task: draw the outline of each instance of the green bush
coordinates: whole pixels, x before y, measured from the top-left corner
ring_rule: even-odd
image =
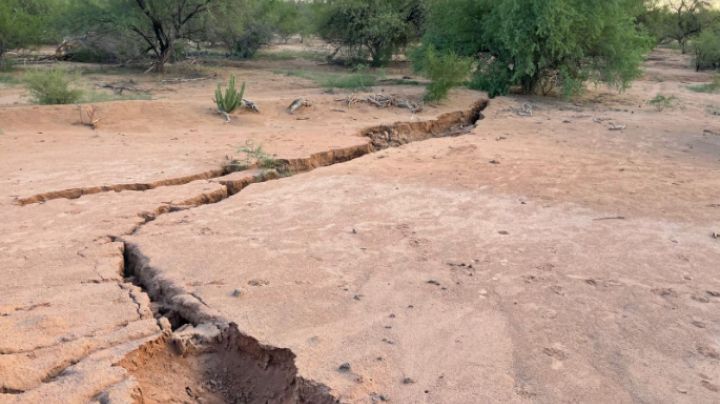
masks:
[[[24,80],[31,95],[34,102],[38,104],[69,104],[78,102],[82,96],[82,91],[76,88],[71,87],[71,79],[65,71],[58,69],[53,69],[49,70],[38,70],[26,73]]]
[[[720,30],[716,31],[708,29],[710,30],[703,31],[693,43],[695,58],[696,70],[720,68]]]
[[[688,88],[692,91],[703,93],[714,93],[720,91],[720,73],[716,74],[712,82],[704,84],[696,85],[689,86]]]
[[[417,70],[432,81],[427,87],[424,99],[429,102],[436,102],[446,98],[450,89],[462,84],[470,73],[472,66],[472,60],[469,58],[461,57],[453,52],[445,53],[439,53],[434,47],[430,46],[425,48],[423,53],[419,55],[420,60],[414,62]]]
[[[652,99],[648,101],[648,104],[652,105],[659,111],[672,108],[678,103],[678,98],[672,95],[666,96],[659,94]]]
[[[273,39],[273,15],[272,10],[278,1],[256,0],[244,0],[240,1],[213,1],[211,11],[200,22],[200,27],[197,31],[197,41],[224,45],[231,55],[238,58],[252,58],[262,46],[267,45]]]
[[[0,68],[4,62],[3,55],[10,50],[27,46],[37,44],[42,36],[43,30],[42,15],[47,10],[43,10],[43,4],[32,1],[24,0],[2,0],[0,3]]]
[[[320,36],[327,41],[339,47],[344,47],[350,50],[350,57],[361,59],[366,51],[370,54],[373,66],[380,66],[390,62],[394,52],[419,36],[422,19],[423,9],[421,0],[336,0],[329,3],[320,14],[318,28]]]
[[[364,90],[376,85],[379,78],[384,76],[382,72],[378,73],[374,73],[364,66],[360,66],[350,73],[332,73],[301,70],[293,70],[277,72],[289,76],[299,77],[314,81],[323,88],[327,90],[337,89],[360,90]]]
[[[622,89],[640,74],[640,65],[652,42],[640,30],[634,17],[642,11],[641,2],[626,0],[589,1],[585,0],[437,0],[431,3],[423,44],[435,46],[442,53],[454,51],[460,56],[477,58],[478,64],[472,84],[494,96],[507,93],[511,87],[517,86],[525,93],[547,93],[558,85],[567,96],[580,91],[585,81],[602,81]]]
[[[236,79],[234,75],[229,80],[228,86],[224,92],[220,84],[217,87],[214,100],[219,111],[229,114],[242,105],[242,101],[246,85],[244,81],[239,93],[236,88]]]
[[[234,165],[239,169],[246,169],[252,167],[256,167],[264,169],[277,169],[282,167],[282,163],[276,159],[274,155],[271,155],[264,151],[261,145],[256,146],[252,140],[248,140],[245,145],[237,150],[245,155],[244,159],[235,162]]]
[[[263,46],[267,45],[272,39],[273,34],[271,26],[261,21],[248,24],[243,32],[238,34],[234,41],[232,51],[233,55],[240,58],[247,59],[254,57],[258,50]]]

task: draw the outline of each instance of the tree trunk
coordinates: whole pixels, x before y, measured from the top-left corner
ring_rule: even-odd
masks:
[[[174,49],[174,42],[170,41],[169,43],[161,47],[160,54],[157,59],[154,65],[155,65],[153,70],[158,73],[165,73],[165,65],[171,60]]]

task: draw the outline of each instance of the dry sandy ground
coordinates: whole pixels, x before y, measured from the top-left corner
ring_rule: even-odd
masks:
[[[464,90],[454,92],[450,102],[415,115],[401,109],[380,110],[360,105],[346,110],[306,81],[244,68],[263,113],[244,113],[227,125],[207,106],[215,82],[175,84],[166,99],[101,104],[103,123],[96,132],[76,124],[74,107],[7,106],[0,109],[0,224],[0,262],[5,274],[0,290],[0,402],[334,402],[462,403],[484,402],[720,402],[720,242],[712,236],[720,229],[720,96],[687,91],[687,85],[710,78],[687,69],[687,60],[668,52],[657,52],[648,63],[646,77],[622,95],[595,88],[577,102],[504,96],[492,101],[474,130],[463,136],[420,141],[339,163],[368,151],[368,138],[359,135],[362,128],[396,121],[421,122],[450,111],[467,110],[482,94]],[[228,185],[260,180],[255,172],[223,175],[221,167],[248,138],[284,159],[313,157],[304,162],[313,166],[340,163],[287,178],[250,185],[240,192]],[[80,196],[78,189],[54,195],[47,192],[78,188],[94,192],[114,183],[146,191],[100,192],[75,199],[60,198],[21,206],[17,201]],[[314,106],[296,116],[284,114],[283,107],[300,95],[312,98]],[[661,111],[646,102],[659,94],[678,97],[674,105]],[[394,87],[385,91],[417,96],[420,88]],[[170,320],[155,320],[159,312]]]

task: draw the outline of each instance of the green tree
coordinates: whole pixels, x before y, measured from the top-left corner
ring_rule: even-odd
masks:
[[[92,33],[100,31],[115,33],[122,35],[130,33],[143,43],[147,52],[153,55],[154,62],[151,69],[158,72],[163,72],[166,64],[173,57],[179,42],[183,40],[192,40],[204,29],[203,24],[211,7],[222,0],[79,0],[75,6],[76,14],[73,20],[79,22],[74,32]]]
[[[720,26],[715,27],[710,27],[704,30],[692,44],[695,56],[696,70],[709,69],[715,69],[720,68]]]
[[[460,55],[476,58],[478,66],[472,83],[475,87],[488,91],[491,96],[507,93],[512,86],[519,86],[523,92],[545,94],[559,85],[567,96],[581,91],[583,82],[590,80],[605,82],[623,89],[640,73],[639,67],[650,44],[650,40],[639,31],[635,18],[644,8],[641,0],[435,0],[430,9],[424,46],[434,46],[441,51],[453,51]]]
[[[198,35],[195,35],[198,39],[212,43],[219,43],[226,47],[235,57],[250,58],[263,46],[272,41],[273,29],[272,11],[278,0],[233,0],[231,1],[220,1],[213,5],[205,19],[196,21]]]
[[[274,30],[281,39],[286,43],[287,43],[290,37],[301,32],[302,29],[301,24],[300,5],[293,1],[277,1],[272,8],[272,17]]]
[[[0,64],[3,64],[3,55],[9,50],[19,48],[38,43],[42,37],[41,10],[34,1],[12,0],[2,0],[0,3]]]
[[[413,39],[418,37],[421,28],[422,16],[422,2],[418,0],[331,0],[321,14],[318,30],[321,37],[331,43],[339,47],[347,47],[361,59],[363,51],[368,52],[375,67],[389,62],[393,53]]]
[[[709,5],[709,2],[705,0],[670,0],[666,6],[670,12],[666,22],[667,29],[666,36],[675,40],[679,43],[683,54],[687,52],[687,46],[690,39],[700,34],[702,30],[702,16]]]

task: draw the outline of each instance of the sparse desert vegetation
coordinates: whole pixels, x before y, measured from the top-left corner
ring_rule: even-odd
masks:
[[[720,257],[720,62],[720,4],[699,0],[326,0],[0,0],[0,331],[0,402],[419,403],[538,402],[720,402],[719,329],[720,281],[715,273]]]

